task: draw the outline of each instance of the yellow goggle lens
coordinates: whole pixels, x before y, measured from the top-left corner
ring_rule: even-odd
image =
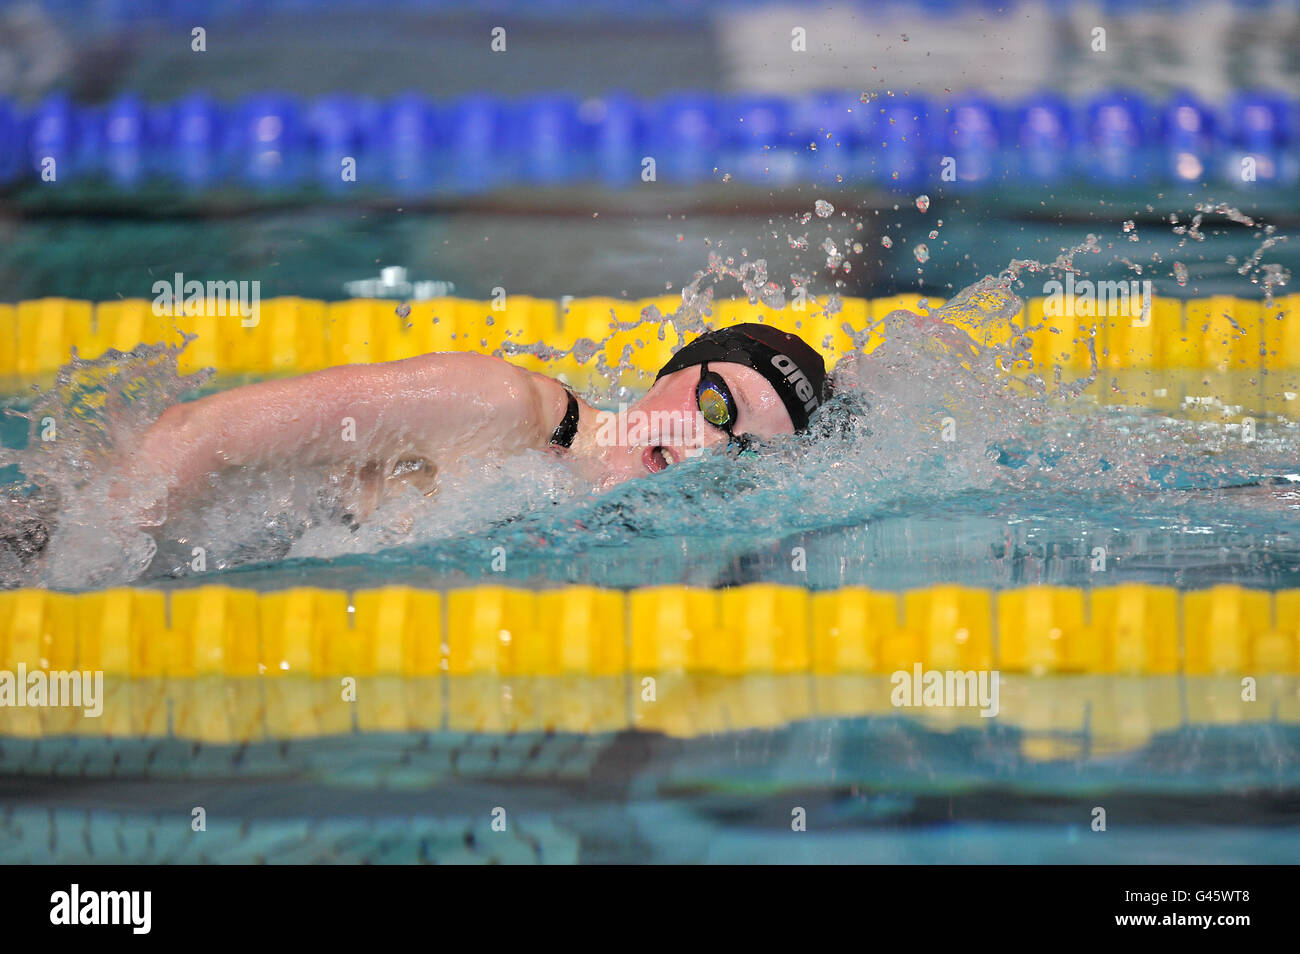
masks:
[[[699,392],[699,407],[706,421],[715,426],[722,426],[730,421],[730,412],[726,400],[715,388],[706,387]]]

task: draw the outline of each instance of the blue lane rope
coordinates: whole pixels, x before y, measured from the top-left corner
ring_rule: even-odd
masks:
[[[358,189],[408,195],[466,195],[502,188],[586,184],[628,188],[650,182],[689,184],[726,180],[776,187],[802,183],[918,187],[979,188],[1078,181],[1097,185],[1207,183],[1249,188],[1294,186],[1300,178],[1300,102],[1271,92],[1241,92],[1217,108],[1184,93],[1157,104],[1132,91],[1116,90],[1077,102],[1047,93],[1007,103],[972,92],[937,101],[920,96],[827,92],[788,98],[683,92],[648,101],[617,93],[587,100],[556,93],[512,101],[481,93],[446,102],[411,93],[382,102],[343,93],[305,102],[287,94],[260,93],[228,105],[199,94],[164,104],[148,104],[130,93],[104,106],[83,106],[58,93],[25,111],[0,99],[0,183],[105,181],[124,191],[158,182],[200,192],[234,183],[272,191],[317,186],[344,195]]]

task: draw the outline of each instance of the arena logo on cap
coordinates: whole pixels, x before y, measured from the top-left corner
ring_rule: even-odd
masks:
[[[796,396],[801,400],[805,402],[804,407],[805,411],[811,411],[817,407],[819,402],[813,386],[801,368],[790,358],[786,355],[778,353],[771,358],[771,362],[794,388]]]

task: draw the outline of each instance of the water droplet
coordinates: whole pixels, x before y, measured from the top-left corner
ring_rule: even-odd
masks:
[[[679,243],[684,241],[684,236],[681,232],[676,235],[676,239]]]
[[[1123,222],[1123,232],[1128,233],[1135,229],[1135,222],[1132,220],[1127,220]]]
[[[732,177],[731,173],[727,173],[722,176],[722,180],[724,183],[728,183],[731,181]]]
[[[882,246],[886,248],[892,248],[893,242],[891,238],[887,236],[882,236],[881,241]]]
[[[780,309],[784,307],[785,303],[785,298],[784,293],[780,286],[774,282],[768,282],[762,289],[760,293],[760,298],[765,305],[774,309]]]
[[[924,213],[927,212],[930,205],[930,196],[922,194],[916,198],[916,206],[920,212]]]
[[[409,303],[403,302],[396,307],[395,312],[398,317],[405,318],[409,316],[411,311]]]
[[[926,245],[922,243],[917,245],[914,250],[914,255],[917,261],[921,263],[927,262],[929,258],[929,251]]]
[[[931,230],[928,235],[929,239],[933,240],[938,238],[939,234],[938,230]]]
[[[834,213],[834,206],[829,202],[818,198],[815,203],[815,211],[818,216],[824,218],[828,217]]]
[[[1183,263],[1175,261],[1173,264],[1173,272],[1179,286],[1186,286],[1188,279],[1188,272],[1187,268]]]
[[[823,242],[821,247],[827,255],[827,267],[832,270],[836,269],[842,262],[842,257],[835,242],[828,237]]]
[[[856,254],[861,254],[863,250],[863,246],[859,243],[854,242],[852,246],[853,252]]]

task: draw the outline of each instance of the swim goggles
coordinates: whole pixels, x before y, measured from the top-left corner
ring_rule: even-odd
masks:
[[[734,430],[738,415],[735,400],[724,379],[718,374],[709,370],[706,361],[701,366],[701,374],[696,389],[696,401],[701,414],[708,423],[726,433],[730,443],[742,451],[749,450],[755,440],[748,434],[735,435]]]

